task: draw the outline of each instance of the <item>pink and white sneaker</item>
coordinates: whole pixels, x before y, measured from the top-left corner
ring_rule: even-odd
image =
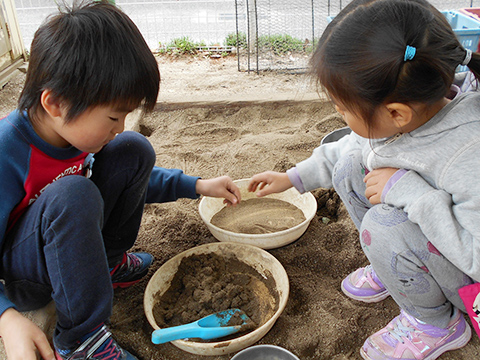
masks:
[[[400,315],[393,319],[386,327],[372,335],[366,340],[360,351],[361,356],[367,360],[393,360],[397,359],[410,360],[434,360],[447,351],[461,348],[467,344],[471,337],[471,330],[469,326],[466,322],[462,313],[456,308],[447,328],[439,328],[420,321],[401,310]]]
[[[344,294],[353,299],[356,300],[369,303],[378,302],[383,300],[389,296],[389,293],[378,278],[371,264],[358,269],[347,276],[341,283],[341,287]]]

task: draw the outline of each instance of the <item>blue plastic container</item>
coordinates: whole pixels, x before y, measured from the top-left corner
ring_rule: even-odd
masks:
[[[469,49],[474,52],[476,52],[480,39],[480,22],[474,18],[470,16],[466,15],[454,10],[450,10],[448,11],[442,11],[443,16],[444,15],[451,26],[455,34],[462,45],[465,49]],[[468,71],[468,66],[460,66],[457,68],[457,72],[463,72]],[[328,22],[331,22],[334,16],[328,16],[327,18]]]
[[[480,21],[478,21],[472,17],[463,14],[457,11],[452,10],[450,11],[442,11],[443,16],[444,15],[451,26],[455,34],[462,45],[465,49],[469,49],[474,52],[476,52],[480,39]],[[468,71],[468,66],[460,66],[457,68],[457,72],[463,72]]]

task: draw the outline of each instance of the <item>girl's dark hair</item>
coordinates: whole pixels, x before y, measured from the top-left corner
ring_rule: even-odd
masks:
[[[133,108],[141,105],[145,111],[152,110],[156,102],[159,89],[160,76],[156,60],[137,27],[127,15],[109,1],[104,0],[81,3],[76,2],[70,7],[64,4],[64,9],[46,21],[36,32],[31,46],[30,59],[25,85],[20,97],[18,109],[28,111],[31,116],[41,109],[40,98],[43,91],[48,89],[63,102],[68,110],[65,121],[71,121],[90,107],[111,104]]]
[[[378,105],[392,102],[433,104],[447,95],[453,82],[457,66],[464,61],[466,51],[459,42],[445,16],[426,1],[422,0],[354,0],[337,15],[327,27],[321,38],[311,61],[312,71],[321,87],[348,109],[357,113],[371,129],[374,111]],[[480,75],[480,55],[475,52],[468,66],[476,76]],[[403,61],[407,45],[415,47],[416,53],[412,60]]]

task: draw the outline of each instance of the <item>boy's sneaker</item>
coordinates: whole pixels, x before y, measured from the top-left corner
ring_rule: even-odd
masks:
[[[110,273],[112,281],[112,285],[114,289],[119,287],[124,288],[128,287],[140,281],[148,272],[148,270],[153,260],[153,256],[148,253],[125,253],[122,262],[110,270]]]
[[[471,330],[465,320],[463,315],[456,307],[454,313],[446,329],[433,326],[420,321],[401,310],[400,315],[393,319],[385,328],[370,336],[366,341],[360,351],[361,356],[367,360],[392,360],[396,359],[413,360],[433,360],[438,358],[442,354],[447,351],[457,349],[462,347],[468,343],[471,337]]]
[[[74,350],[62,350],[55,348],[56,360],[98,360],[105,359],[112,360],[138,360],[137,358],[120,347],[116,341],[112,338],[112,334],[108,330],[104,324],[102,327],[91,336],[86,339],[79,347]]]
[[[347,276],[341,283],[341,288],[345,295],[353,299],[369,303],[378,302],[388,297],[389,293],[378,278],[371,264],[358,269]]]

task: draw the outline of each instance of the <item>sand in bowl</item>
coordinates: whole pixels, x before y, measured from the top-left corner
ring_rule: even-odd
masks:
[[[211,222],[214,225],[225,230],[237,233],[252,234],[263,234],[276,232],[289,229],[301,223],[306,220],[304,213],[299,208],[292,204],[283,200],[268,198],[251,198],[253,199],[242,200],[237,206],[225,207],[212,217]]]
[[[233,308],[238,308],[244,311],[253,323],[237,334],[221,339],[236,338],[254,330],[271,318],[278,308],[278,299],[273,282],[266,279],[253,268],[245,263],[234,258],[227,259],[216,254],[200,254],[187,257],[182,260],[168,290],[156,298],[153,313],[156,322],[160,328],[183,325],[217,312]],[[232,322],[228,325],[238,325]],[[244,320],[239,319],[239,324]]]

